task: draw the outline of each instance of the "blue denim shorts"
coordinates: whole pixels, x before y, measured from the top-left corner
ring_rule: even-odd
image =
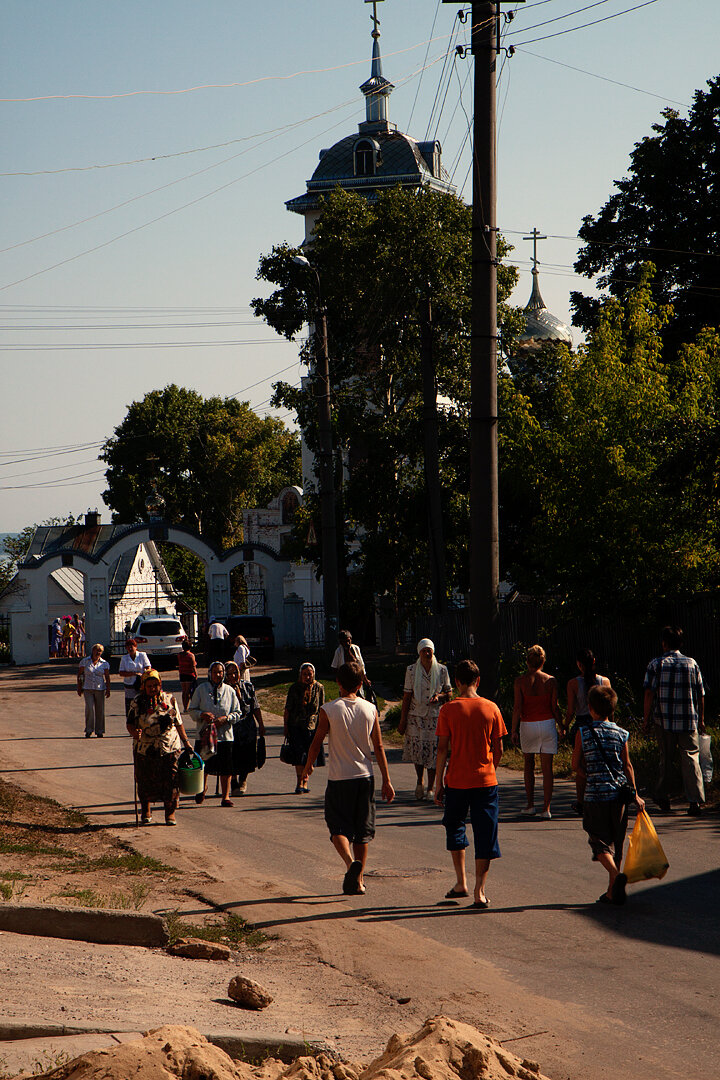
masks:
[[[469,811],[473,834],[475,859],[493,859],[501,857],[498,839],[498,816],[499,810],[498,785],[488,787],[465,789],[446,788],[444,795],[444,813],[442,822],[446,830],[446,847],[448,851],[460,850],[469,846],[466,833],[466,822]]]

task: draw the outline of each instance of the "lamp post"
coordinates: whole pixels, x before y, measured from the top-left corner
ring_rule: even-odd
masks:
[[[318,437],[318,473],[321,509],[323,600],[326,650],[335,644],[339,628],[338,571],[336,515],[331,422],[329,364],[326,311],[323,300],[319,273],[304,255],[297,255],[292,257],[294,263],[315,275],[317,287],[317,301],[315,313],[314,345],[315,357],[314,390],[317,407]]]

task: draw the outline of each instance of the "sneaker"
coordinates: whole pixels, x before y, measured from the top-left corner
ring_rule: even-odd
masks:
[[[540,816],[542,820],[551,820],[552,818],[551,810],[547,809],[543,810]]]
[[[520,810],[520,814],[524,816],[535,816],[536,812],[534,806],[526,807]]]
[[[420,782],[416,785],[415,794],[415,798],[419,801],[423,800],[425,792],[424,785]]]

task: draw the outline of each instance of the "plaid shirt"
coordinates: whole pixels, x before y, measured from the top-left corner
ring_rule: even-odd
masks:
[[[670,731],[691,731],[697,727],[700,701],[704,694],[703,682],[699,667],[694,659],[674,650],[652,660],[647,669],[644,682],[644,689],[654,691],[653,716],[655,723]]]

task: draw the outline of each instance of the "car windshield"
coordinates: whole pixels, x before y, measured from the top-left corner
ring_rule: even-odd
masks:
[[[178,621],[172,620],[156,620],[158,621],[148,622],[141,624],[138,630],[139,634],[146,637],[157,637],[177,635],[182,633],[182,626]]]

